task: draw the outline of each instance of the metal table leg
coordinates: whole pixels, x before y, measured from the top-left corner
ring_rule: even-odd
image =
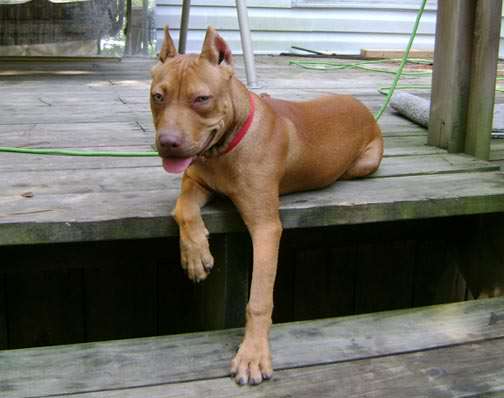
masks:
[[[183,0],[182,11],[180,30],[179,37],[179,46],[178,51],[180,54],[184,54],[186,50],[187,37],[189,18],[190,12],[191,0]]]
[[[256,87],[257,85],[255,65],[253,51],[251,41],[250,30],[248,20],[248,15],[247,11],[246,0],[236,0],[236,4],[241,38],[241,41],[246,71],[247,84],[251,87]]]

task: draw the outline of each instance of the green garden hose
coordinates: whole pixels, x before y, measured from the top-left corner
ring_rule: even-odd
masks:
[[[25,154],[48,155],[73,156],[102,157],[150,157],[159,156],[158,152],[152,151],[143,151],[139,152],[131,151],[102,151],[80,150],[61,149],[49,148],[31,148],[9,147],[0,147],[0,152],[4,152]]]

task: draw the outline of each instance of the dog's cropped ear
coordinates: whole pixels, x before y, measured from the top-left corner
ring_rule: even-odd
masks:
[[[169,58],[173,57],[177,55],[177,51],[169,32],[169,29],[167,25],[165,25],[164,30],[164,41],[161,49],[159,54],[159,58],[161,62],[165,62],[166,59]]]
[[[200,57],[205,58],[211,63],[216,65],[220,64],[224,62],[231,66],[232,63],[232,58],[231,51],[228,45],[225,41],[217,32],[214,28],[210,26],[207,30]]]

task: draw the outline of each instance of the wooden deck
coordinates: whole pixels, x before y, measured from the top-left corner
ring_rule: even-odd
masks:
[[[114,398],[225,397],[374,397],[392,398],[415,397],[504,397],[504,298],[498,298],[342,318],[274,325],[271,337],[275,371],[273,379],[256,387],[239,387],[228,377],[228,365],[242,334],[241,329],[216,332],[20,350],[0,351],[0,395],[11,398],[36,397]]]
[[[168,215],[177,197],[179,178],[163,173],[158,159],[72,158],[9,154],[1,153],[0,158],[0,245],[4,245],[160,237],[177,234],[176,224]],[[116,64],[30,64],[5,64],[0,71],[0,144],[4,146],[20,146],[123,150],[150,150],[153,142],[153,129],[147,101],[151,60],[131,60]],[[469,156],[448,154],[438,148],[426,146],[426,131],[388,111],[380,121],[385,137],[385,158],[379,171],[370,179],[337,183],[326,190],[286,196],[282,199],[281,212],[285,228],[349,224],[485,213],[504,211],[504,177],[499,171],[499,164],[476,161]],[[288,65],[289,58],[259,57],[258,62],[259,79],[265,91],[274,96],[292,99],[310,98],[325,93],[354,94],[375,111],[384,99],[375,89],[390,84],[390,75],[353,71],[315,72]],[[211,232],[227,232],[243,229],[242,224],[232,206],[221,200],[206,207],[203,214]],[[492,159],[502,156],[504,141],[495,143]],[[416,83],[428,82],[429,78],[411,80]],[[242,68],[238,62],[238,74],[242,76]]]
[[[208,280],[196,288],[190,287],[177,266],[177,228],[170,214],[178,193],[179,177],[164,173],[157,158],[93,158],[0,154],[0,349],[87,341],[93,343],[0,351],[0,397],[74,396],[83,398],[201,396],[217,397],[346,396],[402,397],[407,396],[500,397],[504,388],[502,368],[504,345],[504,301],[496,299],[274,326],[272,344],[276,377],[258,388],[239,389],[226,377],[228,363],[242,332],[235,330],[107,342],[94,341],[196,330],[222,329],[243,324],[243,310],[248,294],[250,243],[239,217],[230,202],[220,199],[205,207],[203,215],[211,234],[217,266]],[[281,214],[285,229],[275,300],[275,322],[326,317],[461,300],[471,295],[459,271],[476,286],[504,283],[503,266],[504,174],[500,170],[504,156],[504,140],[493,142],[491,163],[427,146],[427,131],[387,110],[380,122],[385,138],[385,158],[378,172],[367,179],[339,182],[326,189],[282,197]],[[0,67],[0,146],[43,147],[151,151],[154,133],[147,101],[151,60],[134,59],[115,64],[5,64]],[[289,57],[258,57],[259,91],[287,99],[308,99],[324,93],[354,94],[375,112],[384,100],[375,89],[391,84],[391,75],[354,71],[313,72],[289,65]],[[427,83],[430,78],[404,79],[403,83]],[[243,78],[243,68],[238,58],[237,74]]]

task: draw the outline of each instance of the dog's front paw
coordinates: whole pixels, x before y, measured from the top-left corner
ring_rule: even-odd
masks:
[[[180,242],[182,268],[186,271],[189,278],[195,282],[199,282],[203,280],[207,277],[214,265],[214,260],[209,249],[208,239],[205,237],[196,241],[190,241],[189,239],[185,239],[181,237]]]
[[[269,344],[267,339],[261,339],[245,338],[231,364],[230,374],[235,380],[237,384],[242,385],[248,384],[253,385],[260,384],[263,380],[267,380],[271,379],[273,373],[271,355],[269,348]]]

